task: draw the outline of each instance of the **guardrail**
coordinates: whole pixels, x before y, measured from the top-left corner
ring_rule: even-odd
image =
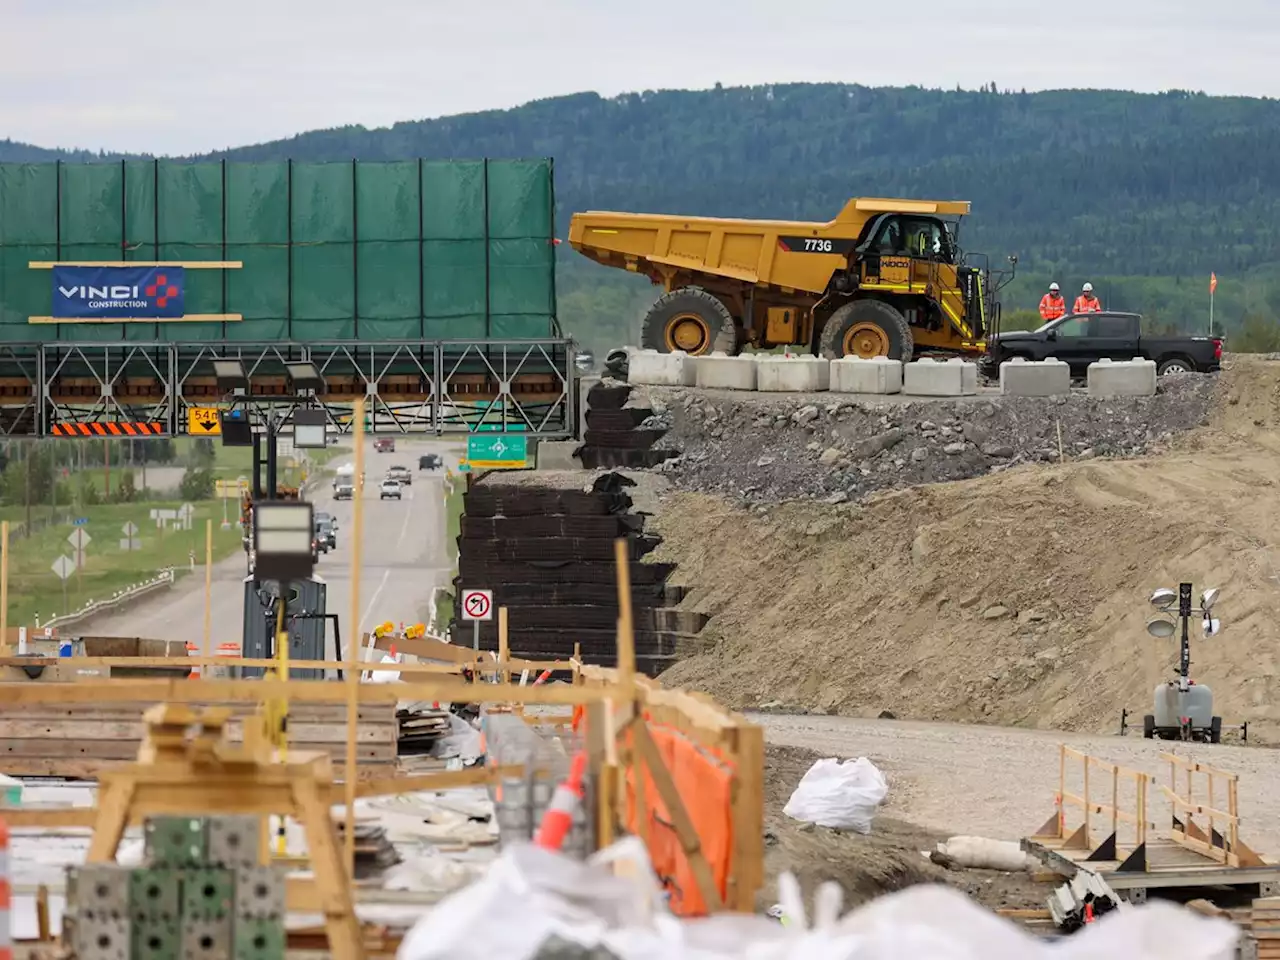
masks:
[[[78,623],[100,613],[112,612],[120,605],[161,589],[167,589],[175,582],[174,568],[165,568],[154,577],[128,587],[105,600],[89,600],[82,609],[58,616],[42,623],[37,617],[36,626],[41,629],[62,627]]]

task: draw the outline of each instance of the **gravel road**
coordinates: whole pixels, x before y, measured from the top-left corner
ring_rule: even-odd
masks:
[[[768,741],[783,746],[803,747],[837,758],[867,756],[885,771],[891,784],[885,812],[920,826],[956,834],[972,834],[1015,840],[1035,831],[1051,814],[1058,783],[1060,742],[1108,762],[1157,775],[1157,783],[1168,784],[1169,763],[1158,760],[1161,751],[1174,752],[1238,775],[1242,841],[1264,856],[1280,856],[1280,756],[1273,749],[1230,744],[1210,745],[1146,741],[1132,734],[1124,738],[997,727],[814,716],[747,714],[765,728]],[[1149,801],[1148,816],[1155,823],[1166,824],[1167,802]],[[1091,796],[1100,800],[1110,791],[1108,784],[1095,786]]]

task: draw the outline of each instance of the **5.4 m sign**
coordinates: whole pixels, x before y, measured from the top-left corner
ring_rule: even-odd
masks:
[[[85,319],[180,318],[184,316],[185,270],[181,267],[165,266],[115,267],[72,266],[54,266],[52,281],[52,317],[63,319]]]

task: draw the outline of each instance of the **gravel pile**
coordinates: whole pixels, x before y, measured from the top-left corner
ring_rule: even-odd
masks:
[[[853,400],[833,394],[799,395],[752,394],[673,388],[638,388],[629,403],[653,408],[652,426],[670,428],[660,445],[680,451],[678,456],[658,466],[676,487],[735,496],[749,502],[807,498],[839,503],[883,489],[976,477],[1021,463],[1131,456],[1157,452],[1177,434],[1205,423],[1216,392],[1216,377],[1196,374],[1163,378],[1155,397],[1097,400],[1080,391],[1056,398],[1005,397],[994,393],[952,400],[895,398]]]

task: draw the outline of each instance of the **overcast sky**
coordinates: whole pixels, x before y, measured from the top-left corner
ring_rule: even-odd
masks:
[[[1178,88],[1225,94],[1279,97],[1280,0],[922,0],[888,5],[835,0],[471,0],[0,0],[0,136],[40,145],[172,154],[191,153],[285,137],[308,130],[356,123],[375,127],[408,120],[517,105],[534,99],[588,90],[610,95],[633,90],[810,81],[973,88],[994,81],[1002,88],[1106,87],[1150,91]]]

